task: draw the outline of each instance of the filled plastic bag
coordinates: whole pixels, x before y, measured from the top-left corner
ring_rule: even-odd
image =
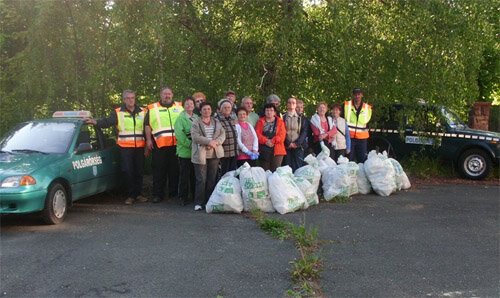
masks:
[[[220,179],[210,197],[206,205],[206,213],[240,213],[243,209],[243,201],[241,195],[241,189],[239,180],[235,176],[235,171],[228,172]]]
[[[320,171],[322,175],[324,171],[337,165],[334,160],[330,158],[330,150],[325,146],[323,142],[321,142],[321,146],[322,150],[318,155],[316,158],[317,158],[319,166],[318,168]]]
[[[301,167],[296,170],[294,174],[295,177],[301,177],[307,179],[311,183],[312,191],[317,192],[321,179],[321,173],[319,170],[319,164],[317,158],[310,154],[303,160],[308,164]]]
[[[329,201],[337,197],[349,197],[350,193],[350,178],[347,171],[345,167],[336,166],[325,169],[322,174],[322,178],[323,186],[322,184],[323,191],[323,195],[325,200]]]
[[[310,205],[311,206],[319,204],[319,198],[317,192],[317,188],[316,188],[305,177],[295,176],[294,178],[296,183],[298,187],[302,192],[306,200],[306,204],[304,205],[303,209],[307,209]]]
[[[363,163],[358,163],[359,170],[357,178],[358,189],[359,193],[363,194],[367,194],[371,192],[372,188],[370,183],[367,177],[366,176]]]
[[[369,151],[368,157],[364,164],[365,173],[372,186],[373,190],[380,196],[388,196],[397,190],[394,167],[391,161],[387,158],[387,154],[384,150],[383,154],[377,154],[375,150]]]
[[[393,165],[395,171],[395,175],[396,185],[398,190],[403,189],[408,189],[412,186],[409,180],[400,163],[396,160],[392,158],[389,158],[389,159]]]
[[[242,192],[242,196],[244,207],[244,211],[260,210],[264,212],[276,212],[272,204],[269,192],[266,172],[260,167],[252,167],[246,162],[238,169],[239,173],[239,180]]]
[[[287,166],[277,168],[275,172],[270,175],[268,179],[269,190],[274,209],[281,214],[297,211],[305,206],[306,202],[304,195],[297,185],[293,176],[292,169],[288,166]]]
[[[355,194],[359,193],[358,188],[357,179],[359,172],[359,167],[355,162],[349,161],[349,159],[345,157],[341,156],[338,159],[338,165],[339,167],[343,167],[346,171],[348,175],[349,179],[349,183],[348,196],[351,196]]]

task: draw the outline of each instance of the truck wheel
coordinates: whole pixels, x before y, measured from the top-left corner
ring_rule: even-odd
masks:
[[[489,174],[492,167],[492,163],[491,159],[488,154],[484,151],[480,149],[469,149],[463,153],[460,157],[458,161],[458,166],[462,177],[469,179],[476,180],[480,180],[486,178]]]
[[[67,194],[65,188],[59,183],[55,183],[50,186],[45,202],[45,207],[42,213],[42,219],[48,224],[57,224],[62,223],[66,215],[68,206],[67,198]]]

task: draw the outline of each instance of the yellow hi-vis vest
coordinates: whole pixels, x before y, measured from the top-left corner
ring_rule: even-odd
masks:
[[[120,108],[114,109],[117,114],[118,124],[117,122],[118,135],[117,144],[121,147],[128,147],[139,148],[145,146],[145,140],[143,131],[144,127],[144,120],[146,113],[146,109],[141,107],[141,111],[133,117],[131,113],[126,110],[124,111]]]
[[[365,139],[369,138],[369,130],[366,124],[370,121],[372,113],[372,107],[369,105],[363,102],[361,110],[358,118],[355,107],[351,100],[344,102],[344,113],[345,119],[349,127],[350,135],[351,138],[360,139]]]
[[[181,102],[176,102],[169,108],[164,107],[158,102],[148,105],[149,115],[149,124],[151,128],[153,137],[154,137],[157,147],[160,148],[170,146],[175,146],[177,142],[175,135],[174,129],[174,125],[176,121],[183,109]]]

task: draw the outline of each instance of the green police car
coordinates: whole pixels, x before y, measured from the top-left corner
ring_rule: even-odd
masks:
[[[114,188],[117,184],[120,172],[119,163],[119,154],[115,142],[105,136],[102,130],[90,124],[85,123],[82,118],[91,116],[88,111],[65,111],[55,112],[52,119],[37,120],[25,122],[18,125],[5,135],[0,141],[0,214],[25,213],[40,211],[44,222],[51,224],[57,224],[63,221],[73,201]]]
[[[500,161],[500,133],[473,129],[469,128],[457,115],[452,109],[445,106],[432,105],[421,102],[417,105],[409,106],[398,103],[385,107],[377,107],[379,113],[373,117],[374,121],[370,129],[369,150],[375,149],[381,151],[386,150],[389,155],[398,158],[408,156],[415,152],[419,152],[424,155],[453,161],[463,178],[477,180],[483,179],[488,176],[494,165],[498,165]]]

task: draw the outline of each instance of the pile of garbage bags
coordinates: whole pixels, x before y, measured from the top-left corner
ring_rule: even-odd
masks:
[[[410,181],[399,162],[387,156],[386,152],[378,153],[374,150],[369,153],[365,163],[355,163],[342,156],[338,158],[338,164],[330,158],[328,148],[324,147],[318,156],[308,155],[305,159],[306,165],[298,169],[293,173],[289,166],[279,167],[274,173],[264,171],[261,167],[251,167],[246,163],[236,170],[226,173],[218,182],[206,206],[207,213],[238,213],[259,210],[266,212],[276,212],[283,214],[305,209],[311,206],[319,204],[318,191],[321,183],[324,199],[328,201],[337,198],[347,198],[358,193],[367,194],[372,191],[381,196],[388,196],[397,191],[411,187]]]

